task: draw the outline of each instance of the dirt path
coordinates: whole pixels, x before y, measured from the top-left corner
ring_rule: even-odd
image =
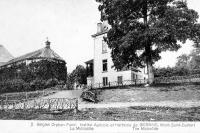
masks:
[[[108,101],[110,102],[105,101],[97,103],[85,102],[80,98],[82,91],[83,90],[68,90],[64,91],[61,91],[57,92],[54,94],[44,97],[43,97],[37,100],[43,99],[56,98],[70,98],[68,99],[78,98],[79,103],[78,106],[79,109],[92,108],[124,108],[138,106],[148,107],[152,107],[156,106],[163,107],[182,108],[199,107],[200,107],[200,101],[199,99],[181,100],[176,101],[172,100],[153,101],[136,101],[124,102],[126,101],[120,102],[116,102]],[[33,101],[28,101],[27,104],[33,104]],[[21,104],[23,104],[22,102]]]
[[[71,99],[76,98],[80,99],[81,93],[82,95],[82,90],[66,90],[64,91],[59,91],[52,95],[51,95],[44,97],[43,98],[43,99],[56,98],[67,98]]]

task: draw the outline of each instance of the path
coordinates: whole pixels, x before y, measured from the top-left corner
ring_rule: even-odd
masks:
[[[172,100],[154,101],[141,101],[123,102],[101,102],[97,103],[85,102],[80,98],[82,91],[83,90],[68,90],[64,91],[60,91],[48,96],[44,97],[43,97],[37,100],[43,99],[56,98],[67,98],[69,99],[78,98],[79,104],[78,102],[79,109],[90,108],[124,108],[136,106],[151,107],[155,106],[164,107],[181,108],[199,107],[200,107],[200,101],[199,99],[193,100],[195,99],[183,100],[174,101]],[[28,101],[27,104],[32,104],[33,101]]]

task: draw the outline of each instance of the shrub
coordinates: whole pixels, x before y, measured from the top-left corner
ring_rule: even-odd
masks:
[[[14,79],[12,80],[8,80],[0,82],[0,86],[1,90],[2,93],[9,92],[17,92],[26,91],[30,89],[30,85],[23,80],[21,79]]]
[[[59,81],[55,78],[51,79],[48,79],[46,83],[46,88],[54,87],[55,86],[59,84]]]
[[[30,82],[31,91],[32,90],[41,90],[45,89],[46,85],[46,84],[45,80],[40,79],[36,79]]]

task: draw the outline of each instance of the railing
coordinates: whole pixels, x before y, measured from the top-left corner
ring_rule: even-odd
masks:
[[[163,77],[155,78],[154,81],[155,84],[164,83],[195,83],[200,82],[200,74],[196,74],[196,75],[181,76],[166,77]]]
[[[197,75],[181,76],[165,77],[158,77],[154,78],[154,84],[163,84],[176,83],[180,84],[181,83],[200,83],[200,74],[195,74]],[[104,85],[106,84],[101,83],[93,84],[92,86],[88,86],[88,88],[95,89],[99,88],[101,89],[105,88],[118,87],[123,86],[127,86],[142,85],[147,83],[147,79],[138,79],[134,80],[126,80],[119,82],[116,81],[112,82],[108,82],[108,84]]]
[[[108,82],[108,84],[106,84],[106,85],[102,83],[98,83],[91,86],[88,86],[88,88],[96,89],[97,88],[105,88],[116,87],[125,86],[136,85],[140,85],[148,83],[147,82],[147,80],[145,79],[138,79],[136,80],[125,80],[120,82],[116,81],[112,82]]]
[[[78,110],[78,99],[76,98],[72,99],[64,98],[53,98],[49,99],[36,99],[28,100],[28,101],[24,99],[25,100],[1,100],[0,110],[12,110],[21,109],[25,110],[30,109],[41,109],[56,110],[73,109]]]

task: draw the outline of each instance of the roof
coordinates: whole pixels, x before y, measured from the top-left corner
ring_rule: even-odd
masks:
[[[96,37],[100,35],[106,34],[108,31],[102,31],[104,32],[97,33],[92,35],[92,37]]]
[[[92,59],[90,60],[89,60],[84,63],[89,64],[93,63],[93,59]]]
[[[3,45],[0,45],[0,65],[2,65],[2,63],[8,62],[10,60],[14,58],[9,52]]]
[[[45,45],[47,46],[43,48],[30,53],[28,53],[26,54],[13,59],[12,59],[3,65],[7,65],[17,62],[29,59],[38,59],[40,58],[53,59],[65,62],[64,59],[63,59],[56,53],[51,49],[49,45],[50,45],[50,43]]]

